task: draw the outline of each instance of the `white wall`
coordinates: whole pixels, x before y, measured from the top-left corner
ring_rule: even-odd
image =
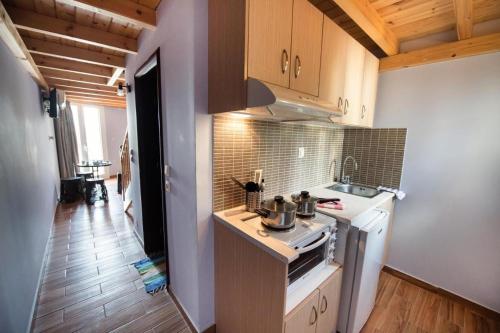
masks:
[[[375,127],[407,127],[408,132],[401,188],[408,193],[407,199],[397,203],[394,230],[389,257],[389,265],[399,270],[500,312],[500,80],[500,53],[496,53],[384,73],[380,77]]]
[[[157,10],[157,29],[153,32],[144,30],[139,39],[139,55],[127,57],[126,77],[128,83],[133,83],[133,77],[138,68],[160,47],[162,113],[164,130],[165,163],[171,166],[171,183],[172,191],[166,196],[170,275],[172,290],[193,323],[200,331],[214,323],[213,296],[213,251],[210,216],[211,212],[211,173],[210,150],[211,117],[207,115],[207,32],[208,4],[207,0],[163,0]],[[136,161],[131,165],[132,173],[132,182],[129,193],[133,203],[137,232],[142,233],[140,202],[139,164],[135,153]],[[127,95],[128,106],[127,111],[130,143],[133,150],[137,152],[137,137],[134,92]]]

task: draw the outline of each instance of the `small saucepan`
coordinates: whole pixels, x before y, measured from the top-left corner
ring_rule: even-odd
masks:
[[[261,208],[255,210],[256,213],[262,216],[262,223],[266,226],[270,228],[279,229],[287,229],[292,228],[295,224],[296,213],[297,205],[291,202],[284,200],[283,196],[275,196],[274,199],[264,200],[261,205]]]
[[[318,198],[310,195],[308,191],[301,191],[300,194],[291,194],[292,200],[297,206],[297,215],[304,217],[312,217],[315,213],[317,203],[337,202],[341,200],[337,198]]]

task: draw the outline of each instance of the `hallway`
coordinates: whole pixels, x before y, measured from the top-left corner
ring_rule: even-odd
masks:
[[[123,204],[120,195],[116,193],[116,181],[107,182],[110,199],[108,205],[98,201],[94,206],[88,206],[83,202],[59,205],[47,250],[48,254],[39,293],[33,328],[33,332],[164,332],[191,332],[174,302],[165,290],[153,296],[146,293],[141,278],[131,263],[145,257],[144,253],[134,234],[131,220],[123,211]]]

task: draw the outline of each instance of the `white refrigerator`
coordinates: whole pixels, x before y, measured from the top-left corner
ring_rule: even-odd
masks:
[[[379,275],[384,265],[385,249],[385,243],[388,235],[389,219],[389,213],[381,209],[374,209],[361,217],[355,224],[350,226],[347,231],[345,248],[343,282],[339,315],[339,320],[337,330],[342,333],[358,333],[362,328],[368,319],[374,307],[379,279]]]

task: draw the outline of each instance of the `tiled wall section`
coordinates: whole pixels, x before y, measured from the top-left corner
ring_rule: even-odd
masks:
[[[353,163],[349,161],[346,165],[345,175],[353,175],[353,182],[375,186],[381,185],[396,188],[400,187],[407,130],[405,129],[344,129],[344,135],[343,154],[342,161],[349,155],[354,157],[358,163],[358,170],[354,170]]]
[[[244,192],[229,179],[233,176],[244,182],[251,180],[255,169],[263,169],[266,184],[265,199],[279,194],[288,193],[329,182],[334,177],[330,172],[331,161],[336,160],[335,175],[340,178],[342,161],[349,155],[355,156],[359,166],[358,170],[353,172],[352,162],[346,163],[346,174],[353,175],[353,182],[376,186],[381,185],[399,188],[407,129],[337,129],[285,123],[278,123],[237,118],[229,116],[215,116],[214,121],[213,164],[213,210],[218,211],[244,204]],[[305,147],[305,156],[302,160],[298,158],[299,147]]]
[[[269,198],[275,195],[297,191],[331,181],[330,166],[333,159],[340,160],[342,153],[343,130],[320,127],[260,121],[245,119],[236,119],[229,116],[216,116],[214,120],[213,169],[213,189],[214,195],[213,210],[217,211],[230,208],[244,204],[244,191],[237,186],[231,181],[230,177],[234,176],[244,182],[251,180],[255,169],[262,169],[266,185],[265,198]],[[298,158],[299,147],[305,147],[305,158]],[[337,162],[336,174],[340,173],[340,166]]]

